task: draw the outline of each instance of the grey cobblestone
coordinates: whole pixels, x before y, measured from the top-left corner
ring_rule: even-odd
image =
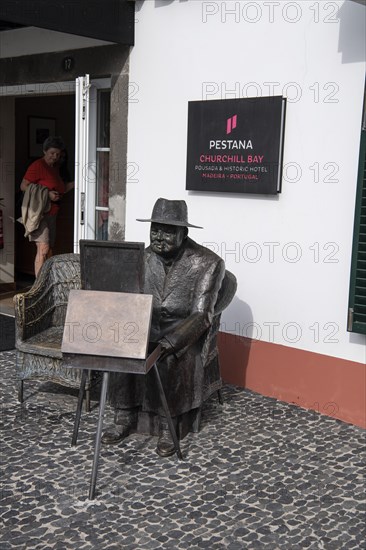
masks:
[[[1,500],[2,529],[0,533],[0,550],[87,550],[200,549],[341,550],[345,548],[366,549],[365,481],[364,477],[366,432],[360,428],[233,386],[223,387],[224,405],[220,406],[215,395],[205,405],[200,434],[190,434],[182,441],[183,463],[174,458],[162,459],[155,453],[156,439],[134,434],[117,446],[101,448],[96,501],[88,501],[88,494],[98,410],[95,398],[91,414],[83,413],[77,447],[70,446],[77,392],[35,380],[26,382],[24,405],[18,404],[14,365],[15,351],[0,352],[1,386],[1,461],[2,465]],[[113,412],[108,410],[106,422]]]

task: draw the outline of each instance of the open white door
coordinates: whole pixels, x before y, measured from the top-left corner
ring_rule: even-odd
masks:
[[[74,224],[74,252],[79,253],[79,239],[93,238],[95,237],[88,237],[88,224],[86,202],[87,184],[86,169],[89,165],[89,109],[90,103],[89,98],[90,92],[89,75],[76,78],[76,88],[75,92],[76,104],[75,135],[75,201]]]
[[[108,216],[109,174],[108,168],[109,160],[109,143],[110,79],[89,80],[89,75],[77,77],[75,90],[76,106],[75,135],[75,204],[74,227],[74,252],[79,253],[79,239],[86,239],[107,238],[101,235],[101,225],[106,225],[105,220]]]

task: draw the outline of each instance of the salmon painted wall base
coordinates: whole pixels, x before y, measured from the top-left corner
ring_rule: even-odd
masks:
[[[271,343],[254,340],[225,333],[220,333],[218,342],[220,354],[221,371],[224,382],[250,389],[263,395],[271,397],[309,409],[334,418],[366,428],[366,368],[364,364]]]

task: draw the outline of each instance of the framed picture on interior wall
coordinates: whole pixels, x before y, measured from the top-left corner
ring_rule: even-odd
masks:
[[[37,158],[43,156],[43,144],[46,139],[50,136],[54,136],[56,131],[56,119],[52,118],[29,116],[28,119],[28,141],[29,143],[28,154],[30,158]]]

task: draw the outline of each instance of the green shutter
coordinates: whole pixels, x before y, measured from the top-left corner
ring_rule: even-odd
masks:
[[[359,333],[366,334],[366,130],[362,130],[361,135],[360,155],[358,177],[355,213],[353,243],[349,301],[348,320],[348,331]]]

